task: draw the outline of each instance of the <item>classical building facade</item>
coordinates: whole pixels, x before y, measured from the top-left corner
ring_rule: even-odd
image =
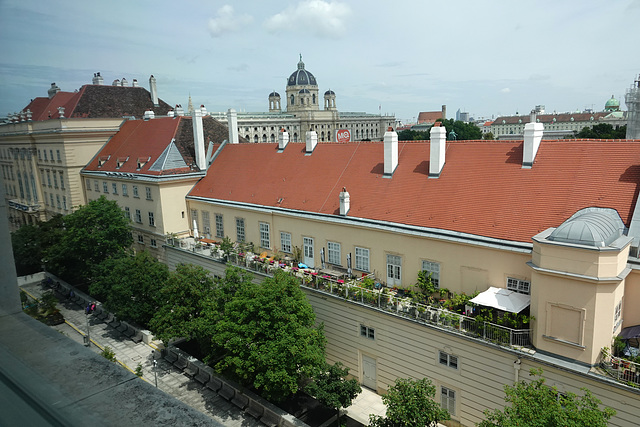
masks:
[[[102,85],[102,78],[97,72],[91,85],[84,85],[76,92],[64,92],[53,82],[47,96],[35,98],[19,113],[11,114],[8,122],[0,125],[0,165],[9,207],[9,218],[12,231],[24,224],[32,224],[37,221],[50,219],[53,215],[70,213],[74,208],[87,202],[81,184],[79,172],[93,157],[96,153],[119,129],[126,117],[142,117],[145,110],[154,109],[160,114],[165,114],[170,110],[169,105],[158,99],[155,87],[155,77],[150,78],[151,92],[137,85],[134,79],[133,86],[129,86],[125,79],[111,86]]]
[[[292,142],[306,142],[306,132],[313,130],[317,133],[319,141],[336,141],[336,131],[344,129],[349,130],[352,140],[381,140],[385,130],[390,126],[395,126],[395,117],[391,115],[371,114],[360,112],[339,112],[336,103],[336,93],[332,90],[325,91],[321,99],[316,77],[306,69],[301,57],[296,69],[287,80],[284,104],[279,92],[271,92],[268,98],[269,110],[264,113],[238,113],[237,132],[250,142],[259,143],[276,142],[279,130],[284,128],[289,133]],[[224,123],[226,122],[226,113],[210,113],[213,117]],[[282,109],[283,104],[287,107]]]

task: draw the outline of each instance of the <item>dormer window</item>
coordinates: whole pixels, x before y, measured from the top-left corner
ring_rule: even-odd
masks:
[[[146,164],[151,158],[152,157],[142,158],[142,157],[137,159],[137,169],[139,170],[146,165]]]
[[[102,167],[106,161],[108,161],[110,159],[110,155],[108,156],[100,156],[98,159],[98,167]]]
[[[125,157],[121,157],[117,159],[117,169],[121,168],[126,162],[127,160],[128,162],[129,157],[123,158]]]

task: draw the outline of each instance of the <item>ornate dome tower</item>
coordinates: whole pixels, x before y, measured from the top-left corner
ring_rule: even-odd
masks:
[[[324,94],[324,108],[325,110],[334,111],[336,110],[336,103],[335,101],[336,97],[335,92],[331,90],[327,90]]]
[[[287,87],[286,91],[287,99],[287,112],[319,110],[318,99],[318,88],[316,80],[312,73],[306,70],[304,62],[302,60],[302,55],[300,55],[300,60],[297,66],[297,70],[292,73],[287,82]]]
[[[611,99],[610,99],[606,102],[604,111],[608,112],[619,111],[620,109],[620,102],[612,95]]]
[[[279,94],[275,91],[273,91],[269,96],[269,112],[281,112],[281,98]]]

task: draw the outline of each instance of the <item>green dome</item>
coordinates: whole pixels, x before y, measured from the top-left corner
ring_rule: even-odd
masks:
[[[605,111],[618,111],[620,107],[620,102],[612,95],[611,99],[608,100],[605,105]]]

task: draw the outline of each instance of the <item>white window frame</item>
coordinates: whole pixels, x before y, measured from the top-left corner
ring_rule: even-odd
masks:
[[[155,227],[155,221],[154,212],[149,211],[148,213],[149,221],[149,226]]]
[[[244,242],[246,238],[245,231],[245,219],[243,218],[236,218],[236,237],[238,242]]]
[[[215,217],[216,237],[223,238],[225,237],[224,232],[224,228],[223,215],[216,212]]]
[[[126,197],[128,197],[128,189],[127,184],[122,184],[122,195]]]
[[[118,193],[117,187],[117,183],[112,183],[112,194],[113,194],[117,195]]]
[[[97,192],[99,192],[99,183],[97,179],[95,180],[94,181],[94,190]]]
[[[144,244],[144,236],[142,234],[138,234],[138,243],[140,244]]]
[[[360,336],[366,338],[373,340],[375,340],[375,328],[367,326],[363,324],[360,324]]]
[[[138,223],[142,223],[141,211],[140,209],[136,209],[135,212],[135,222]]]
[[[340,243],[328,241],[327,244],[327,260],[329,264],[337,265],[341,265],[341,245]]]
[[[427,272],[431,274],[431,279],[434,286],[437,290],[439,288],[440,280],[440,263],[434,261],[424,260],[422,262],[422,270]]]
[[[103,182],[103,193],[108,194],[108,183],[104,181]]]
[[[129,207],[124,207],[124,209],[125,217],[130,220],[131,220],[131,216],[130,209]]]
[[[440,364],[449,367],[453,369],[457,370],[459,365],[458,361],[458,357],[456,356],[443,351],[439,351],[438,358],[439,365]]]
[[[387,277],[387,284],[395,286],[401,284],[402,274],[402,257],[398,255],[388,254],[386,255]]]
[[[151,187],[145,187],[146,196],[146,200],[153,200],[152,197]]]
[[[442,408],[447,410],[451,416],[455,416],[456,398],[456,391],[450,388],[445,386],[441,386],[440,389],[441,404]]]
[[[157,243],[156,239],[152,238],[150,240],[150,247],[155,248],[157,248]]]
[[[138,186],[137,185],[133,185],[133,197],[138,198],[139,198],[138,190]]]
[[[260,247],[263,248],[270,249],[270,224],[266,222],[259,222]]]
[[[361,271],[370,272],[370,250],[366,248],[359,247],[355,247],[355,269]]]
[[[289,253],[293,252],[292,251],[291,237],[291,233],[286,232],[282,232],[280,233],[281,241],[281,248],[282,252]]]
[[[65,190],[64,177],[64,175],[62,171],[59,171],[60,177],[60,188],[63,190]]]
[[[527,295],[531,294],[530,293],[530,281],[515,278],[511,277],[507,277],[507,289],[515,292]]]

